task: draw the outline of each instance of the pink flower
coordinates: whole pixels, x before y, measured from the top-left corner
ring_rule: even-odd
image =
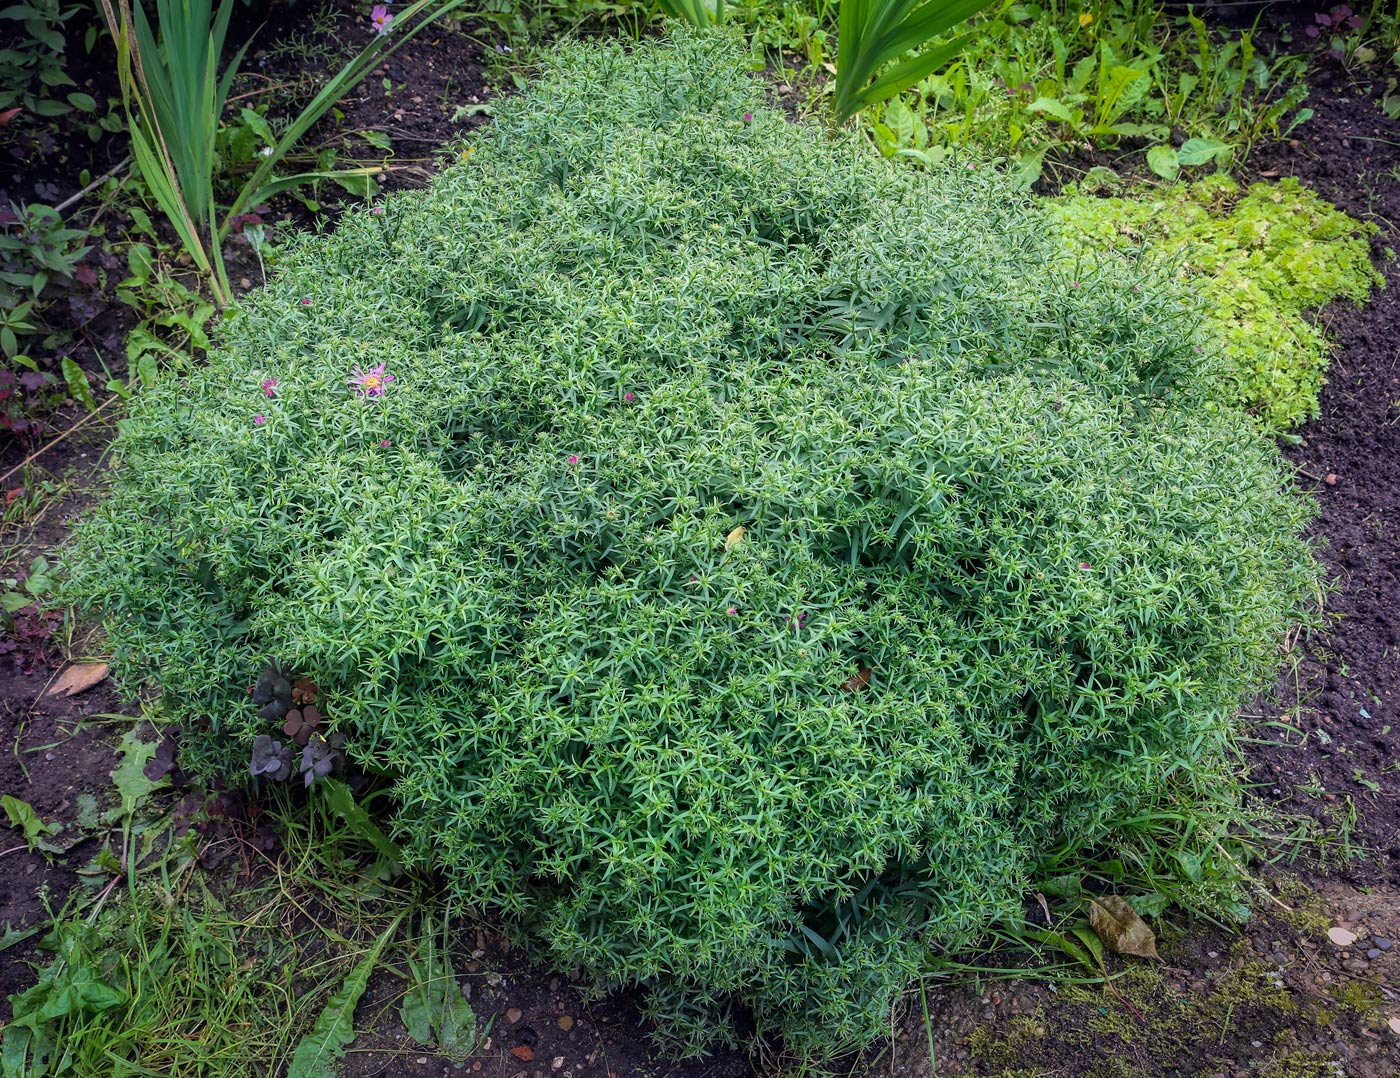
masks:
[[[743,115],[743,119],[746,124],[752,122],[753,118],[753,114],[750,112],[745,112]]]
[[[730,616],[737,616],[737,610],[734,606],[727,609],[727,614]]]
[[[311,302],[310,298],[303,297],[300,301],[301,306],[310,306]]]
[[[626,392],[623,398],[625,402],[630,403],[635,400],[635,394],[631,392]]]
[[[384,439],[379,443],[380,449],[386,449],[390,447],[391,443],[389,439]]]
[[[567,462],[571,465],[576,465],[579,461],[579,457],[576,455],[571,455],[567,458]]]
[[[1087,562],[1079,562],[1079,569],[1087,571],[1091,569],[1091,564]]]
[[[386,5],[378,4],[373,6],[370,17],[371,22],[377,34],[382,36],[388,33],[394,17],[389,13]]]
[[[255,426],[260,426],[266,424],[266,418],[263,414],[258,414],[253,417],[253,422]]]
[[[276,388],[279,383],[277,378],[267,378],[261,384],[261,388],[266,397],[271,398],[276,397]]]
[[[1077,281],[1073,281],[1069,283],[1071,288],[1076,289],[1080,287],[1080,283]]]
[[[370,212],[375,215],[383,215],[385,209],[381,206],[374,206]]]
[[[394,380],[394,375],[385,373],[385,364],[381,363],[365,371],[356,366],[347,384],[357,387],[359,394],[363,397],[372,397],[385,395],[388,383]]]

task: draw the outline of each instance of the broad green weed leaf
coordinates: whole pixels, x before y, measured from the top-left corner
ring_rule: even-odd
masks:
[[[1178,175],[1180,168],[1180,164],[1176,150],[1169,145],[1164,144],[1155,146],[1148,150],[1146,157],[1150,169],[1157,175],[1168,180],[1174,179]]]
[[[427,961],[410,963],[414,980],[400,1007],[400,1014],[411,1037],[418,1043],[425,1046],[435,1045],[441,1053],[454,1060],[463,1059],[475,1049],[477,1038],[476,1015],[458,985],[450,960],[445,955],[439,959],[430,949]]]
[[[68,356],[63,356],[61,362],[61,369],[70,392],[72,396],[90,410],[95,410],[96,402],[92,394],[86,375],[72,358]]]
[[[46,835],[54,834],[61,830],[61,825],[54,823],[45,823],[29,803],[9,795],[4,795],[0,801],[12,826],[20,829],[32,850],[39,846]]]
[[[1232,149],[1228,144],[1215,139],[1193,138],[1188,140],[1182,145],[1177,153],[1180,163],[1185,166],[1192,166],[1204,164],[1214,159],[1220,159],[1222,155],[1228,155]]]

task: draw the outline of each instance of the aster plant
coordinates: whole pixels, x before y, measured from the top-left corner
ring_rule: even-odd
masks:
[[[271,284],[243,301],[208,364],[140,395],[122,429],[112,497],[79,528],[65,597],[104,616],[118,674],[129,688],[149,678],[211,722],[183,735],[182,764],[209,773],[253,769],[288,778],[334,766],[313,735],[298,753],[245,689],[270,653],[313,677],[356,765],[393,776],[397,834],[410,860],[439,870],[454,901],[517,920],[560,967],[581,971],[595,988],[640,985],[673,1048],[691,1053],[726,1035],[736,1006],[803,1056],[823,1056],[881,1035],[900,990],[999,917],[1016,915],[1041,873],[1080,871],[1091,851],[1196,849],[1204,859],[1238,792],[1230,756],[1236,709],[1274,670],[1279,642],[1314,580],[1297,501],[1275,447],[1247,418],[1218,403],[1192,297],[1148,264],[1066,264],[1039,211],[993,169],[897,170],[851,136],[797,126],[767,106],[737,40],[680,32],[663,42],[563,47],[534,91],[509,100],[425,192],[391,195],[380,214],[347,215],[336,233],[292,244]],[[276,414],[256,431],[246,417],[259,404]],[[275,401],[258,389],[265,371],[278,372]]]

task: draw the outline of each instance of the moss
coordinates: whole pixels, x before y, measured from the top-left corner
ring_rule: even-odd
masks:
[[[1307,1051],[1296,1051],[1264,1064],[1259,1073],[1259,1078],[1337,1078],[1338,1072],[1332,1057],[1322,1053]]]
[[[1329,986],[1328,994],[1340,1004],[1343,1009],[1362,1014],[1366,1014],[1377,1010],[1384,1001],[1384,995],[1376,985],[1364,980],[1345,980]]]
[[[1254,413],[1268,426],[1281,431],[1317,414],[1317,401],[1328,358],[1328,344],[1322,331],[1303,314],[1341,298],[1363,303],[1376,283],[1384,284],[1369,262],[1369,241],[1375,225],[1358,223],[1291,179],[1253,185],[1242,195],[1234,181],[1218,175],[1192,185],[1179,185],[1138,198],[1096,198],[1074,194],[1055,203],[1051,212],[1075,254],[1145,250],[1148,256],[1177,262],[1180,275],[1191,280],[1203,299],[1207,339],[1223,342],[1219,378],[1219,399]]]

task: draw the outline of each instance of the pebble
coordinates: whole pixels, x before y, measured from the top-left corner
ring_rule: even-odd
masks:
[[[1396,1017],[1391,1017],[1387,1023],[1392,1032],[1399,1036],[1400,1036],[1400,1018]]]
[[[1342,962],[1342,968],[1348,972],[1355,974],[1364,974],[1368,969],[1369,964],[1365,960],[1358,958],[1351,958]]]
[[[1367,950],[1366,955],[1367,959],[1377,959],[1383,953],[1377,948],[1373,947]]]
[[[567,1032],[573,1028],[574,1020],[570,1015],[564,1015],[558,1018],[558,1024],[561,1029]]]
[[[1338,481],[1338,477],[1336,473],[1328,473],[1323,480],[1328,486],[1335,486]]]
[[[508,1023],[513,1025],[521,1019],[523,1012],[518,1008],[512,1007],[507,1010],[505,1016]]]
[[[1390,951],[1393,947],[1393,943],[1390,939],[1384,938],[1374,938],[1373,943],[1376,948],[1384,952]]]
[[[1357,938],[1355,933],[1344,928],[1338,927],[1334,927],[1329,929],[1327,934],[1332,943],[1339,947],[1345,947],[1349,946],[1355,942]]]

